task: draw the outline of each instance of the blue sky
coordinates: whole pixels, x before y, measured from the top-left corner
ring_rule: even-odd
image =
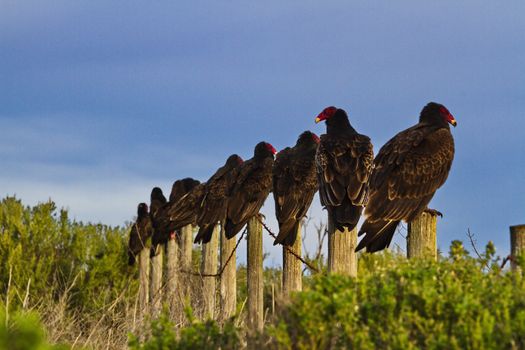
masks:
[[[0,196],[15,194],[29,205],[51,198],[68,209],[76,219],[117,225],[133,219],[138,201],[147,201],[152,187],[159,184],[167,193],[174,180],[189,175],[205,181],[232,152],[250,158],[255,144],[264,139],[280,149],[293,144],[300,133],[308,129],[320,134],[325,126],[312,123],[315,117],[325,106],[334,105],[346,109],[355,128],[373,139],[375,153],[393,134],[414,124],[423,105],[432,100],[445,104],[459,122],[453,132],[456,142],[456,156],[448,181],[430,204],[446,215],[438,224],[438,245],[445,251],[453,238],[465,240],[468,227],[482,245],[493,239],[501,255],[508,254],[508,225],[525,224],[525,164],[523,131],[525,127],[525,4],[522,0],[498,1],[295,1],[153,2],[48,1],[0,1]],[[265,240],[270,262],[280,263],[280,252]],[[317,199],[311,213],[312,221],[325,220]],[[271,199],[263,210],[275,228]],[[395,241],[404,248],[403,238],[398,235]],[[307,239],[307,247],[312,247],[313,237]]]

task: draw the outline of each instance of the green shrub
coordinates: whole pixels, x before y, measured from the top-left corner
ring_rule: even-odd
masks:
[[[46,339],[44,330],[37,315],[33,313],[27,313],[17,312],[11,316],[8,327],[6,324],[6,317],[4,313],[0,313],[0,349],[11,350],[55,350],[70,349],[70,347],[63,345],[52,345],[47,342]]]
[[[55,339],[71,343],[91,344],[95,348],[107,345],[107,333],[116,330],[110,338],[111,342],[125,344],[127,330],[132,327],[134,308],[138,287],[137,269],[127,267],[127,250],[128,228],[112,227],[100,224],[83,224],[70,219],[66,210],[58,210],[52,201],[30,207],[22,205],[21,201],[10,196],[0,201],[0,300],[8,304],[7,311],[11,314],[19,310],[36,310],[44,322],[47,333]]]
[[[484,272],[493,255],[490,245],[481,259],[473,259],[464,254],[437,262],[422,260],[408,260],[386,254],[372,256],[367,254],[361,255],[359,279],[332,275],[315,277],[310,290],[293,295],[292,301],[281,309],[274,323],[266,327],[273,348],[318,349],[520,349],[525,348],[525,282],[518,273],[501,273],[494,265]]]
[[[186,311],[189,321],[189,325],[181,329],[177,329],[169,319],[167,311],[163,312],[157,320],[152,321],[151,328],[151,335],[142,343],[136,336],[130,335],[129,347],[133,350],[161,350],[165,349],[176,350],[211,349],[237,349],[240,345],[240,332],[234,325],[233,320],[229,321],[221,328],[216,321],[210,320],[202,321],[196,320],[189,309]]]
[[[273,317],[270,312],[264,332],[258,335],[245,328],[235,328],[233,319],[222,326],[213,321],[198,321],[188,312],[188,327],[179,328],[170,323],[166,315],[153,322],[148,331],[138,330],[139,334],[150,334],[144,340],[130,335],[129,346],[133,349],[234,349],[246,346],[243,340],[247,334],[251,335],[249,348],[292,349],[525,349],[525,281],[520,273],[501,271],[492,242],[473,258],[460,241],[453,241],[450,247],[449,256],[438,261],[410,260],[392,253],[360,254],[358,279],[322,274],[304,276],[304,292],[294,294],[286,303],[277,298],[277,309]],[[94,348],[121,347],[126,343],[128,330],[141,326],[135,323],[138,270],[127,266],[126,251],[128,228],[114,228],[99,224],[83,224],[69,219],[67,211],[57,209],[52,201],[28,208],[15,198],[9,197],[0,201],[0,308],[12,315],[7,328],[4,316],[0,315],[0,347],[11,349],[57,349],[45,341],[46,335],[70,343],[85,344]],[[265,275],[264,305],[269,308],[274,296],[279,294],[281,274],[280,269],[266,268]],[[246,296],[246,267],[238,267],[238,304],[243,306]],[[45,330],[34,315],[20,310],[35,309],[44,321]],[[198,251],[194,251],[194,269],[198,268]],[[517,261],[525,272],[525,258]],[[235,322],[242,324],[242,317]]]
[[[83,308],[87,313],[99,309],[119,296],[123,289],[129,287],[130,291],[137,291],[137,281],[128,269],[126,253],[128,228],[114,228],[100,224],[85,224],[71,221],[66,210],[58,210],[52,201],[25,208],[20,201],[12,197],[7,197],[0,202],[0,293],[6,293],[10,277],[10,307],[15,310],[21,306],[23,299],[15,296],[23,295],[29,284],[29,301],[44,297],[58,300],[68,289],[70,298],[68,300],[70,308]]]

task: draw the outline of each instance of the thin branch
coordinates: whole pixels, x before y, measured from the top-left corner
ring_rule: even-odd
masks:
[[[474,234],[471,233],[469,227],[467,230],[467,237],[469,238],[471,245],[474,250],[475,254],[477,255],[479,259],[483,259],[481,255],[478,251],[475,244],[476,243],[474,239]]]
[[[504,258],[500,267],[501,270],[503,270],[503,269],[507,263],[507,262],[511,261],[509,262],[515,262],[515,260],[513,256],[512,255],[508,255],[508,256]]]
[[[26,293],[22,304],[22,308],[25,309],[26,309],[28,302],[30,287],[31,282],[31,278],[29,278],[28,281],[26,289]]]
[[[8,327],[9,319],[9,294],[11,285],[12,277],[12,265],[10,265],[8,282],[7,287],[6,295],[5,312],[5,324],[6,328]]]
[[[469,227],[467,230],[467,235],[473,248],[475,253],[481,261],[487,260],[483,258],[477,249],[475,243],[476,243],[474,239],[474,234],[471,233]],[[487,269],[489,268],[488,261],[485,261],[484,264]]]

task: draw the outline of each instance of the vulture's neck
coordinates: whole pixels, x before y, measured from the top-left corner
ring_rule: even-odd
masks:
[[[351,126],[347,116],[339,114],[335,114],[332,118],[328,119],[326,124],[327,126],[327,134],[341,134],[356,133],[355,129]]]

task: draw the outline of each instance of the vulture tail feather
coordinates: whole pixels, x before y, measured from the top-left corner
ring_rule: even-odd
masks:
[[[290,246],[294,244],[297,237],[297,232],[299,228],[300,221],[290,220],[287,222],[282,224],[280,228],[279,233],[277,237],[274,242],[274,245],[280,244],[286,246]]]
[[[396,229],[400,221],[378,220],[380,221],[373,222],[365,221],[359,232],[359,235],[365,234],[365,235],[356,248],[356,252],[366,247],[366,251],[371,253],[387,248],[390,244]]]

